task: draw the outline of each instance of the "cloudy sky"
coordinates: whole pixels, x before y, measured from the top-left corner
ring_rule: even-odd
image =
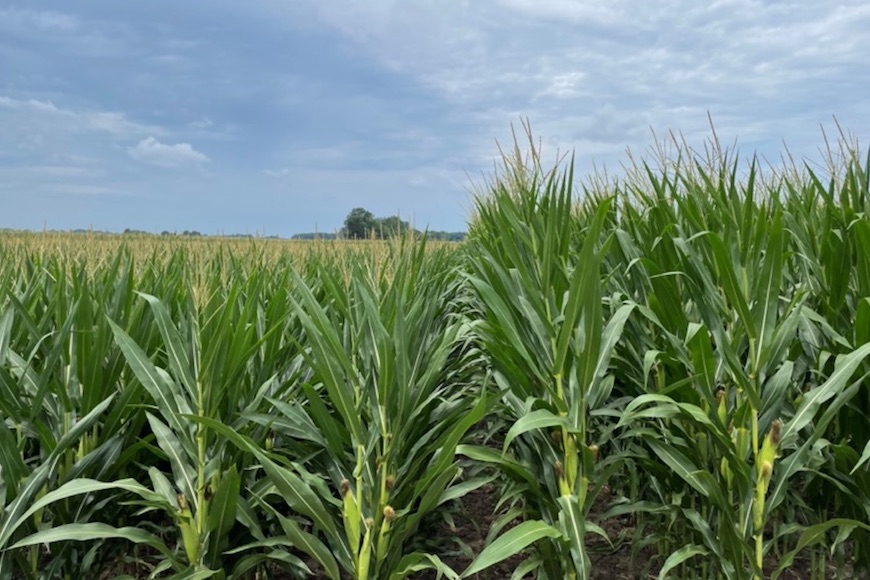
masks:
[[[708,111],[723,142],[737,141],[742,151],[778,158],[784,141],[795,155],[817,158],[823,128],[834,129],[833,118],[865,144],[870,134],[870,5],[864,1],[748,0],[607,0],[210,0],[127,2],[113,0],[0,2],[0,227],[126,229],[275,234],[336,230],[352,207],[362,206],[381,216],[398,213],[432,229],[463,230],[469,212],[469,186],[493,166],[498,143],[509,143],[511,125],[527,117],[547,151],[574,149],[580,172],[590,171],[593,163],[617,172],[627,147],[639,154],[653,144],[652,132],[680,131],[695,145],[709,135]]]

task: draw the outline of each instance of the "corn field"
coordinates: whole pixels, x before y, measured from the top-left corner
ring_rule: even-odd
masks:
[[[49,234],[0,233],[0,579],[149,578],[197,579],[324,578],[333,579],[474,578],[509,560],[514,578],[571,579],[607,578],[595,565],[599,551],[626,549],[641,565],[640,578],[787,579],[797,566],[807,578],[867,577],[870,560],[870,158],[845,141],[823,164],[766,168],[714,143],[700,154],[675,140],[674,153],[632,164],[620,180],[575,181],[570,158],[545,168],[533,141],[525,154],[516,147],[478,194],[467,241],[458,246],[411,239],[359,243],[196,240]],[[457,548],[432,530],[451,528],[451,506],[486,485],[498,494],[498,510],[483,547],[458,569],[444,555]]]

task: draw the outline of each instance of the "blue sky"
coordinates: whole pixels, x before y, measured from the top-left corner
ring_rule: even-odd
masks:
[[[640,154],[670,130],[682,132],[691,145],[700,145],[709,134],[708,111],[721,140],[778,160],[784,141],[795,155],[819,159],[823,128],[834,131],[833,117],[865,145],[870,127],[870,5],[863,1],[666,0],[661,2],[560,0],[211,0],[128,2],[111,0],[0,2],[0,227],[165,230],[289,235],[305,231],[335,231],[352,208],[360,205],[381,216],[399,213],[421,227],[463,231],[470,206],[469,189],[497,158],[496,142],[510,143],[510,126],[527,117],[547,152],[574,150],[581,174],[598,165],[617,173],[627,148]]]

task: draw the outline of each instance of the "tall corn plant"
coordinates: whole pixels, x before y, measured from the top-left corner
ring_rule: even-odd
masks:
[[[685,166],[678,176],[680,187],[672,189],[675,225],[668,235],[680,262],[675,268],[687,282],[688,318],[683,337],[682,361],[689,361],[688,370],[693,380],[662,384],[660,392],[638,396],[626,410],[621,424],[636,428],[629,432],[643,437],[665,469],[648,468],[665,482],[676,475],[701,501],[680,506],[684,520],[702,542],[681,547],[667,559],[662,574],[692,557],[711,555],[718,566],[709,573],[729,578],[762,577],[766,556],[779,548],[785,534],[803,532],[794,550],[780,556],[777,574],[791,563],[795,552],[833,526],[844,525],[846,531],[857,523],[838,519],[813,526],[776,529],[772,540],[767,538],[774,511],[786,498],[789,480],[811,466],[809,454],[838,409],[853,397],[857,387],[849,380],[868,352],[865,346],[841,359],[828,377],[791,406],[795,383],[808,369],[796,346],[799,329],[819,319],[806,305],[806,293],[800,286],[786,285],[792,234],[785,227],[786,215],[774,191],[755,192],[756,166],[752,164],[743,182],[738,177],[737,164],[722,157],[721,165],[710,170],[699,164]],[[802,440],[798,435],[811,424],[816,431]],[[659,429],[643,428],[652,421]]]
[[[520,501],[521,511],[511,511],[494,527],[496,532],[510,519],[522,514],[525,521],[492,541],[465,572],[467,576],[533,545],[535,549],[515,574],[534,572],[540,579],[590,578],[590,562],[585,543],[587,532],[604,533],[587,521],[588,509],[610,472],[619,466],[619,456],[600,457],[603,433],[592,418],[606,406],[613,384],[607,373],[611,352],[633,307],[629,304],[611,303],[606,317],[601,295],[602,238],[605,221],[611,217],[610,200],[601,200],[587,208],[588,221],[580,221],[573,206],[573,163],[563,171],[543,172],[533,144],[530,163],[516,149],[513,156],[505,156],[505,171],[478,200],[468,248],[468,282],[477,297],[482,318],[474,327],[495,373],[503,410],[512,423],[506,434],[502,453],[485,447],[463,446],[460,451],[470,458],[497,466],[513,483],[507,496]]]
[[[805,168],[802,172],[792,171],[797,178],[787,181],[789,215],[787,223],[795,238],[798,250],[794,276],[801,283],[814,289],[810,304],[816,316],[804,326],[804,351],[815,352],[817,361],[831,354],[848,354],[851,345],[862,345],[870,341],[870,274],[870,263],[865,249],[870,243],[870,155],[861,156],[857,144],[841,136],[838,148],[827,152],[828,165],[825,172]],[[867,490],[870,438],[867,417],[870,412],[870,392],[866,383],[841,410],[824,437],[832,443],[816,477],[812,477],[807,486],[807,499],[819,511],[833,510],[870,522],[870,495]],[[862,569],[870,571],[870,534],[857,529],[854,535],[853,558]],[[870,371],[870,363],[864,361],[861,371]]]

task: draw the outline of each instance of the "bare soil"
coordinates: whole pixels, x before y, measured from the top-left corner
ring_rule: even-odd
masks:
[[[499,516],[495,511],[498,499],[494,486],[488,485],[470,493],[460,500],[461,504],[460,516],[454,519],[454,530],[443,524],[436,530],[446,538],[459,540],[477,555],[485,546],[485,540],[491,524]],[[645,578],[644,569],[658,572],[659,567],[650,562],[651,551],[643,549],[635,559],[631,558],[631,545],[626,543],[614,549],[604,538],[590,534],[587,539],[587,546],[590,552],[593,580],[619,580]],[[473,576],[473,580],[504,580],[510,578],[514,570],[526,558],[521,555],[502,562]],[[630,517],[627,516],[600,523],[611,539],[631,535],[633,523]],[[459,573],[471,563],[469,555],[442,555],[441,559]],[[437,575],[433,570],[414,577],[420,580],[434,580]],[[592,519],[596,519],[596,512],[600,515],[601,510],[593,510]],[[602,505],[607,501],[605,495],[601,500]]]
[[[644,548],[632,557],[632,539],[635,529],[634,517],[628,515],[602,520],[601,516],[613,498],[603,491],[590,514],[590,520],[602,527],[607,534],[610,542],[595,534],[587,534],[587,544],[592,565],[591,580],[644,580],[657,578],[663,562],[651,548]],[[491,524],[499,516],[495,512],[498,499],[494,486],[487,485],[468,494],[460,500],[461,508],[454,520],[454,528],[441,523],[433,532],[445,540],[444,544],[455,543],[467,546],[476,555],[485,547],[485,540]],[[473,576],[473,580],[507,580],[525,557],[521,555],[502,562]],[[806,580],[812,577],[808,557],[798,557],[790,569],[779,576],[783,580]],[[472,557],[457,550],[438,556],[458,573],[470,564]],[[849,571],[840,570],[840,576],[831,566],[825,578],[853,578]],[[437,575],[433,570],[413,576],[414,580],[435,580]],[[766,566],[767,578],[776,567],[776,562],[772,561]],[[672,573],[668,577],[678,577]]]
[[[594,534],[588,534],[586,539],[592,565],[591,580],[645,580],[657,578],[663,561],[652,548],[642,548],[632,555],[633,538],[635,534],[635,520],[629,515],[604,520],[602,515],[613,499],[605,490],[598,497],[591,511],[589,519],[604,529],[610,541]],[[497,516],[498,491],[494,485],[488,484],[464,496],[451,511],[454,524],[438,523],[422,532],[428,538],[429,550],[437,555],[454,570],[461,573],[485,546],[488,533]],[[525,555],[519,555],[491,567],[473,576],[473,580],[508,580],[517,566],[525,559]],[[783,580],[807,580],[813,577],[808,556],[797,557],[791,568],[779,577]],[[115,577],[121,571],[135,578],[148,576],[137,566],[125,566],[120,563],[94,577],[99,579]],[[824,578],[840,579],[855,578],[867,579],[867,575],[853,575],[849,569],[837,571],[833,566],[829,566]],[[436,580],[437,572],[430,570],[412,576],[412,580]],[[271,579],[280,580],[293,578],[288,573],[276,567],[270,573]],[[322,580],[326,578],[315,562],[305,559],[314,573],[314,580]],[[767,578],[776,567],[776,561],[769,561],[765,567]],[[678,574],[672,573],[668,577],[678,578]]]

